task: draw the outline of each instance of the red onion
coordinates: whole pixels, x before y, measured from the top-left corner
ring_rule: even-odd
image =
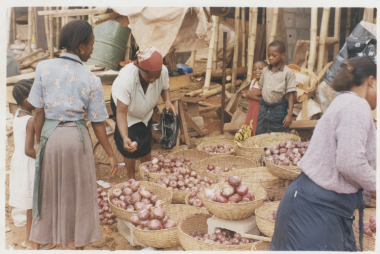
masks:
[[[278,150],[280,151],[279,152],[282,154],[287,152],[287,149],[286,148],[282,148]]]
[[[156,207],[161,206],[164,202],[162,200],[158,200],[155,205]]]
[[[254,196],[252,192],[250,191],[248,191],[246,195],[242,196],[242,199],[247,198],[251,201],[255,200],[254,199]]]
[[[128,205],[132,204],[131,203],[131,196],[125,196],[125,198],[124,202]]]
[[[227,203],[228,201],[225,197],[221,195],[217,195],[215,199],[216,202],[223,203]]]
[[[98,204],[99,206],[103,206],[103,200],[100,198],[98,198]]]
[[[139,225],[143,228],[148,227],[149,220],[142,220],[144,221],[140,220],[139,223]]]
[[[183,187],[185,185],[183,181],[178,181],[178,183],[177,183],[179,187]]]
[[[134,211],[134,206],[132,205],[128,205],[126,208],[127,211]]]
[[[131,217],[131,223],[135,225],[135,226],[139,225],[139,222],[140,220],[137,214],[133,214]]]
[[[105,215],[106,214],[100,214],[99,217],[100,220],[104,220],[106,218]]]
[[[237,187],[236,188],[236,193],[240,195],[241,196],[243,196],[247,194],[248,192],[248,187],[246,185],[242,184]]]
[[[173,181],[170,181],[169,185],[173,188],[176,188],[177,186],[177,182]]]
[[[130,196],[134,193],[133,192],[130,188],[126,187],[125,187],[122,193],[124,196]]]
[[[136,202],[134,205],[135,210],[140,211],[138,210],[142,210],[145,205],[144,203],[140,202]]]
[[[131,184],[134,182],[136,182],[136,180],[134,179],[130,179],[127,181],[130,185]]]
[[[150,199],[152,195],[151,195],[149,191],[145,190],[140,191],[139,193],[143,198]]]
[[[241,238],[241,234],[237,233],[234,233],[234,238],[238,239],[239,241]]]
[[[109,207],[105,206],[104,205],[103,210],[104,212],[108,212],[110,210]],[[120,201],[119,200],[119,202],[120,202]]]
[[[163,225],[170,219],[168,215],[165,215],[165,216],[161,221]],[[153,219],[154,219],[154,218],[153,217]]]
[[[97,188],[97,193],[100,194],[104,191],[103,190],[102,188]]]
[[[108,197],[103,197],[103,201],[106,202],[108,202]]]
[[[157,207],[152,210],[152,211],[154,219],[161,220],[165,218],[165,212],[161,207]]]
[[[120,201],[117,203],[117,207],[118,207],[125,210],[127,207],[126,203],[122,201]]]
[[[212,164],[208,165],[207,169],[208,167],[208,170],[214,170],[215,166],[214,168],[214,165],[210,165]]]
[[[162,229],[162,225],[160,221],[156,219],[149,221],[148,226],[149,229],[152,230],[160,230]]]
[[[109,206],[109,203],[105,201],[102,202],[103,206]]]
[[[107,213],[106,216],[107,219],[112,219],[112,214],[111,213]]]
[[[177,227],[177,224],[174,220],[170,219],[164,224],[164,228],[167,229]]]
[[[239,177],[235,176],[231,176],[228,178],[228,182],[231,186],[236,187],[240,185],[241,183],[241,179]]]
[[[104,190],[101,194],[101,195],[103,198],[108,196],[107,195],[107,194]]]
[[[229,201],[234,201],[232,202],[236,203],[242,200],[241,196],[237,194],[235,194],[231,196],[228,200]]]
[[[131,197],[131,203],[134,204],[141,201],[141,197],[136,191]]]
[[[117,188],[113,190],[112,194],[114,198],[119,198],[121,196],[122,192],[123,191],[119,188]]]
[[[150,199],[150,200],[154,205],[158,200],[159,199],[157,195],[152,195]]]
[[[226,198],[227,198],[231,197],[234,193],[235,192],[235,188],[230,185],[226,185],[224,186],[223,186],[220,192],[220,194]]]
[[[126,197],[125,199],[125,196],[121,195],[119,198],[120,201],[125,201]]]
[[[151,203],[150,199],[143,198],[141,201],[144,205],[149,205]]]
[[[103,214],[104,212],[104,210],[102,209],[97,209],[99,210],[99,214]]]
[[[203,202],[198,198],[194,198],[193,201],[193,206],[200,207],[204,206],[203,205]]]

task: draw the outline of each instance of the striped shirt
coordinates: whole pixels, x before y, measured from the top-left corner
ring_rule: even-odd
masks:
[[[315,128],[310,144],[306,153],[298,165],[301,170],[312,180],[320,186],[328,190],[343,194],[349,194],[357,192],[359,188],[363,188],[367,192],[376,193],[376,129],[374,124],[370,106],[366,100],[351,92],[346,92],[337,96],[330,105],[325,113],[319,121]]]

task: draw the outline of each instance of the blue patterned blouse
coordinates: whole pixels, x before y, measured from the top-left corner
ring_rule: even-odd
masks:
[[[63,121],[74,121],[86,118],[86,109],[88,113],[88,120],[92,122],[101,122],[108,118],[103,89],[100,78],[96,77],[93,73],[80,63],[68,59],[58,58],[43,61],[39,63],[36,69],[35,80],[28,98],[28,100],[35,108],[44,108],[45,112],[45,117],[49,119]],[[76,55],[68,53],[61,55],[81,62],[80,58]]]

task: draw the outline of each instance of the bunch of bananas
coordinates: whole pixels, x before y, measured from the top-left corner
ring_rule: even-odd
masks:
[[[251,137],[252,129],[254,128],[252,127],[253,119],[252,121],[251,119],[249,127],[248,125],[243,125],[240,129],[235,135],[234,140],[234,142],[237,148],[239,148],[241,145],[241,141],[245,141],[244,140]]]

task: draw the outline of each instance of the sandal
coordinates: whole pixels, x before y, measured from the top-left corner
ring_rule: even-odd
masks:
[[[30,250],[31,250],[31,247],[27,246],[25,242],[22,242],[21,245],[22,247],[27,249]]]
[[[41,245],[39,249],[42,250],[48,250],[52,249],[56,247],[56,245],[52,243],[48,243],[48,244]]]

